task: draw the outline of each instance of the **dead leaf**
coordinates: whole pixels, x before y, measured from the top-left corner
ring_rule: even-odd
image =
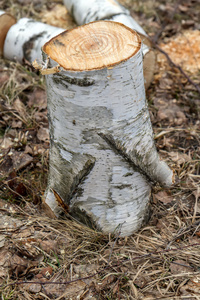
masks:
[[[200,277],[198,276],[194,276],[196,277],[191,278],[186,285],[182,286],[180,289],[180,293],[183,295],[192,296],[197,295],[197,298],[195,297],[197,300],[200,293]],[[187,299],[189,299],[188,297]]]
[[[33,155],[33,151],[31,147],[28,145],[26,145],[24,152],[25,154],[29,154]]]
[[[0,86],[3,86],[4,83],[8,82],[8,81],[10,77],[7,73],[0,73]]]
[[[181,12],[185,12],[188,11],[188,7],[184,5],[179,4],[178,7]]]
[[[31,107],[35,107],[36,108],[40,111],[46,109],[47,107],[47,99],[46,92],[44,90],[40,89],[36,89],[29,95],[28,96],[29,100],[27,105],[31,108]]]
[[[173,261],[170,265],[170,269],[173,275],[174,274],[187,273],[192,271],[193,270],[188,263],[182,260],[175,260],[177,261]]]
[[[21,122],[23,121],[17,120],[13,120],[12,122],[12,126],[11,124],[12,128],[22,128],[23,123]]]
[[[30,284],[29,286],[29,290],[30,292],[35,294],[40,292],[42,287],[41,284]]]
[[[45,141],[43,142],[49,141],[49,130],[48,128],[40,127],[40,128],[37,133],[37,138],[41,141]]]
[[[26,108],[22,101],[18,98],[14,101],[13,106],[13,108],[18,112],[21,117],[24,117],[26,114]]]
[[[82,277],[93,274],[96,271],[97,267],[95,264],[87,264],[85,265],[73,265],[74,270],[76,273],[77,274],[81,277]]]
[[[186,122],[187,118],[185,116],[184,112],[182,112],[178,106],[173,104],[169,107],[169,103],[167,106],[166,103],[163,103],[159,109],[157,115],[158,122],[159,121],[167,120],[170,124],[180,125]]]
[[[22,183],[19,177],[17,177],[16,171],[12,171],[9,175],[6,182],[9,188],[9,192],[16,197],[21,196],[26,196],[27,194],[27,189],[23,182]]]
[[[35,112],[34,116],[35,120],[38,124],[42,123],[43,126],[44,123],[48,124],[47,112],[46,111],[44,112]]]
[[[146,286],[151,280],[151,279],[150,277],[146,275],[147,276],[143,275],[140,275],[139,273],[139,275],[134,281],[134,283],[137,287],[142,288]]]
[[[82,278],[92,275],[96,274],[97,265],[93,264],[87,264],[83,265],[73,265],[73,268],[78,277],[78,278]],[[84,282],[89,285],[93,280],[95,276],[93,277],[89,277],[91,278],[84,279]]]
[[[161,237],[162,235],[163,240],[165,239],[170,240],[172,238],[176,231],[172,225],[171,227],[171,223],[170,221],[167,217],[163,217],[159,219],[158,220],[156,226],[160,231]]]
[[[16,179],[8,181],[8,185],[11,189],[10,192],[16,197],[21,196],[23,197],[27,195],[27,189],[23,182],[20,182],[16,177]]]
[[[21,152],[13,151],[11,156],[13,161],[13,169],[16,171],[18,171],[27,166],[33,161],[33,159],[30,155],[26,154],[23,152]]]
[[[42,197],[42,201],[41,206],[42,210],[44,213],[44,214],[50,218],[55,219],[57,218],[53,211],[52,210],[49,206]]]
[[[0,250],[0,266],[5,267],[9,266],[8,265],[8,262],[12,256],[12,255],[7,249],[3,248]]]
[[[0,284],[3,284],[5,281],[5,279],[8,275],[8,269],[6,268],[4,268],[0,266]]]
[[[173,161],[177,163],[178,165],[179,166],[186,163],[186,162],[190,162],[191,160],[191,159],[187,154],[176,152],[169,152],[168,154],[172,160]]]
[[[109,275],[105,277],[101,284],[102,285],[99,285],[100,290],[102,290],[108,285],[109,285],[114,282],[115,278],[114,275]]]
[[[4,156],[4,158],[0,165],[0,176],[3,177],[11,172],[12,172],[13,168],[13,164],[12,159],[9,155],[5,155],[7,156]]]
[[[47,152],[47,149],[46,149],[44,144],[32,144],[32,149],[34,157],[35,156],[43,154],[46,150]]]
[[[15,229],[15,230],[20,227],[22,226],[23,222],[16,218],[17,219],[10,217],[12,216],[3,215],[5,214],[0,213],[0,226],[1,230],[5,230],[7,231]]]
[[[40,247],[42,248],[43,252],[44,251],[49,254],[53,253],[52,252],[56,253],[58,252],[58,248],[57,241],[49,239],[47,240],[43,240],[45,241],[39,240]]]
[[[1,270],[5,269],[5,272],[10,271],[17,277],[19,277],[20,274],[26,273],[26,271],[31,265],[35,266],[34,265],[38,264],[38,262],[30,261],[24,258],[10,252],[6,248],[2,248],[2,249],[0,252],[0,262]]]
[[[73,282],[67,285],[63,284],[53,284],[45,285],[45,290],[47,294],[51,294],[53,298],[54,299],[56,299],[58,297],[60,297],[62,299],[78,299],[78,294],[82,293],[86,287],[87,286],[86,283],[81,280],[80,280],[76,282]]]
[[[172,202],[174,200],[172,196],[168,195],[169,194],[165,191],[161,191],[155,194],[153,194],[153,200],[156,201],[154,200],[162,202],[163,204],[167,204]]]
[[[195,236],[196,237],[193,236],[188,238],[190,244],[199,244],[200,242],[199,238],[197,236],[199,235]]]
[[[21,229],[19,233],[15,233],[11,236],[13,237],[11,238],[18,239],[22,240],[23,239],[31,236],[34,235],[34,228],[32,227],[28,228],[26,228],[22,230]]]
[[[0,200],[0,207],[1,211],[5,211],[9,213],[10,214],[18,213],[19,211],[17,206],[13,204],[9,203],[8,202],[1,199]]]
[[[41,269],[39,274],[40,274],[44,277],[49,279],[52,275],[53,273],[53,268],[49,266],[50,267],[43,268]]]
[[[23,152],[19,152],[14,150],[10,150],[8,154],[5,156],[3,161],[0,166],[0,172],[2,175],[9,174],[13,171],[17,172],[18,171],[27,166],[33,161],[33,159],[30,155],[26,154]]]
[[[7,149],[12,147],[14,143],[12,139],[9,137],[4,137],[1,141],[1,143],[0,144],[3,149]]]

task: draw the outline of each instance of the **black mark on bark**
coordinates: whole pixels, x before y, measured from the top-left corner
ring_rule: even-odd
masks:
[[[95,84],[95,81],[91,79],[86,78],[88,77],[80,78],[71,77],[64,75],[64,76],[61,74],[56,74],[55,76],[54,74],[54,79],[56,78],[57,83],[64,84],[64,82],[75,85],[84,87],[85,85],[85,87],[90,86]]]
[[[46,33],[48,32],[44,31],[40,33],[31,37],[25,44],[24,42],[23,49],[24,59],[25,59],[30,62],[31,60],[31,52],[34,47],[34,45],[35,41],[41,37],[45,34],[48,34]]]

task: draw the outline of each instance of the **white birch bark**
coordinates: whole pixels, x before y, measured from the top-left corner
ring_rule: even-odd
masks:
[[[66,7],[70,14],[72,14],[77,24],[80,25],[100,20],[106,20],[115,21],[120,22],[125,25],[131,28],[144,35],[147,35],[141,26],[130,16],[130,12],[121,5],[115,0],[86,0],[88,1],[82,0],[63,0]]]
[[[31,63],[37,59],[42,61],[42,53],[41,48],[48,40],[64,31],[64,29],[52,26],[30,19],[26,18],[22,18],[14,25],[10,28],[5,39],[3,50],[3,56],[10,60],[16,60],[22,63],[25,59]]]
[[[50,130],[50,169],[48,186],[46,192],[46,201],[57,216],[61,209],[57,202],[53,191],[59,194],[64,201],[70,206],[72,214],[86,223],[91,223],[105,232],[114,232],[121,223],[121,236],[129,235],[141,227],[142,223],[147,219],[150,194],[151,190],[149,180],[166,185],[172,184],[172,172],[164,162],[160,161],[154,143],[153,134],[145,95],[143,74],[142,55],[139,39],[136,33],[124,26],[113,22],[95,22],[64,33],[49,41],[43,48],[46,63],[47,56],[51,57],[48,67],[54,69],[57,64],[61,65],[60,72],[46,76]]]
[[[151,48],[151,43],[146,33],[140,25],[134,20],[130,14],[129,10],[126,9],[115,0],[63,0],[66,7],[69,12],[74,18],[77,24],[81,25],[95,21],[100,20],[107,20],[117,22],[119,22],[136,31],[139,33],[142,41],[143,65],[144,66],[143,71],[144,71],[145,87],[147,89],[152,81],[156,62],[156,57],[155,53]]]

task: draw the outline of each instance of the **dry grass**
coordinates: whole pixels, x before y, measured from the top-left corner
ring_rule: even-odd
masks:
[[[66,216],[59,220],[46,217],[45,210],[41,208],[41,199],[46,186],[48,163],[48,151],[49,143],[41,132],[41,128],[47,128],[45,97],[45,86],[43,78],[28,65],[24,66],[1,59],[0,80],[1,146],[0,169],[2,173],[0,192],[0,212],[1,216],[0,231],[0,279],[2,299],[148,299],[198,299],[200,292],[200,278],[199,274],[200,262],[200,207],[198,201],[200,194],[199,181],[200,177],[199,102],[199,95],[176,70],[168,65],[166,61],[160,60],[154,82],[148,92],[148,97],[157,146],[160,154],[174,170],[177,176],[176,184],[167,190],[154,186],[151,207],[151,217],[148,224],[130,237],[124,238],[108,236],[90,229]],[[26,16],[39,19],[41,13],[52,9],[55,3],[33,1],[30,5],[22,5],[14,1],[1,1],[1,7],[19,17]],[[148,4],[142,8],[141,2],[137,17],[144,21],[146,16],[146,26],[156,31],[163,14],[153,20],[155,10],[148,10]],[[26,164],[22,161],[15,171],[10,157],[24,152],[26,159],[32,159]],[[11,168],[11,175],[5,172],[5,168]],[[132,1],[126,1],[126,5],[130,8]],[[194,74],[193,79],[198,78],[198,74]],[[161,5],[155,1],[155,7]],[[10,155],[11,150],[14,154]]]

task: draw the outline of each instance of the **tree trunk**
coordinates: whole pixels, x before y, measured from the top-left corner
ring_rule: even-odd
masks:
[[[87,224],[92,225],[105,232],[114,232],[121,224],[121,236],[129,235],[141,227],[142,223],[147,220],[151,188],[149,180],[166,185],[172,184],[172,171],[159,158],[155,148],[152,129],[145,94],[143,73],[141,41],[136,32],[121,24],[108,21],[98,21],[62,33],[45,44],[43,48],[44,56],[44,64],[48,66],[46,78],[48,99],[48,107],[50,130],[50,166],[48,186],[46,192],[46,201],[57,216],[63,209],[58,205],[56,194],[70,207],[71,214]]]
[[[126,9],[115,0],[63,0],[64,3],[67,9],[73,16],[75,20],[78,25],[82,25],[88,23],[99,20],[108,20],[117,22],[121,23],[134,30],[138,32],[141,38],[142,42],[143,64],[143,69],[145,81],[145,88],[147,89],[152,81],[154,73],[156,61],[156,57],[155,53],[152,49],[152,46],[147,34],[139,24],[134,20],[130,14],[129,10]]]

